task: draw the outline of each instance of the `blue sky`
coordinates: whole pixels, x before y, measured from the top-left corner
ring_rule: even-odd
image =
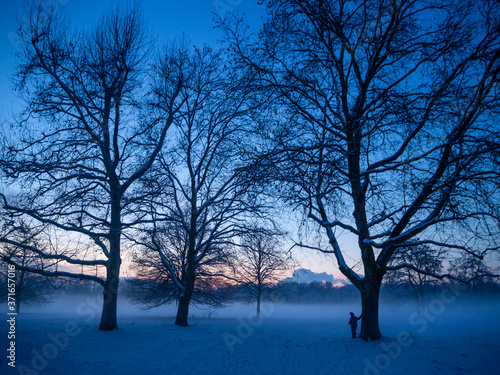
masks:
[[[199,46],[206,44],[215,46],[221,36],[221,32],[214,28],[213,18],[216,11],[246,13],[248,22],[254,27],[258,27],[264,11],[263,7],[257,5],[257,0],[179,0],[175,1],[139,0],[140,5],[144,13],[145,20],[152,34],[158,36],[159,42],[164,43],[170,39],[180,37],[184,34],[195,44]],[[13,112],[17,111],[21,108],[16,98],[12,92],[12,85],[11,81],[15,59],[16,35],[18,27],[18,21],[23,19],[23,7],[27,0],[0,0],[0,122],[3,123],[11,118]],[[49,5],[54,5],[69,18],[72,26],[79,29],[93,26],[103,14],[112,9],[118,4],[120,0],[43,0]],[[338,270],[333,256],[320,254],[311,250],[297,250],[294,254],[302,267],[311,269],[316,272],[325,272],[343,278]],[[346,245],[353,240],[347,240]]]
[[[264,11],[263,7],[257,5],[257,0],[178,0],[174,1],[138,0],[143,10],[146,22],[152,34],[158,36],[160,44],[185,35],[195,44],[199,46],[206,44],[215,46],[221,36],[221,32],[214,28],[214,12],[220,11],[227,12],[246,13],[248,21],[253,27],[258,27]],[[10,119],[13,112],[21,108],[12,92],[12,85],[11,81],[15,59],[16,35],[19,20],[23,19],[23,8],[26,0],[0,0],[0,124],[4,123]],[[67,15],[73,27],[80,29],[93,26],[102,15],[113,8],[119,3],[126,3],[126,0],[42,0],[48,5],[57,6],[59,11]],[[310,250],[304,250],[295,253],[302,267],[311,269],[316,272],[327,272],[338,277],[342,277],[336,266],[333,256],[326,256]],[[346,261],[351,265],[357,264],[358,252],[355,238],[351,238],[347,235],[339,237],[340,245],[347,248]],[[292,237],[296,237],[292,232]]]
[[[263,12],[255,0],[180,0],[174,1],[140,0],[139,3],[143,10],[146,21],[153,35],[158,35],[160,43],[184,34],[195,44],[200,46],[207,44],[214,46],[220,38],[220,31],[214,28],[213,16],[215,11],[230,12],[245,12],[253,23],[258,23]],[[18,28],[18,21],[23,19],[23,7],[27,0],[0,0],[0,120],[6,120],[18,107],[11,88],[11,80],[15,58],[16,33]],[[126,3],[126,1],[114,0],[43,0],[46,4],[57,6],[58,10],[66,14],[71,21],[71,25],[77,28],[84,28],[94,25],[101,15],[114,7],[118,3]]]

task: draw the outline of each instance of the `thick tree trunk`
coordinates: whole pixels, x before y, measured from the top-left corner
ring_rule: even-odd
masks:
[[[190,301],[194,290],[196,263],[195,258],[197,234],[197,219],[198,215],[197,208],[196,187],[196,183],[193,179],[191,182],[192,189],[191,212],[190,226],[188,236],[189,240],[186,260],[185,283],[183,292],[178,301],[178,309],[175,324],[179,326],[186,327],[188,326],[188,314]]]
[[[181,296],[178,301],[178,306],[175,324],[179,326],[186,327],[188,326],[188,316],[190,300],[185,296]]]
[[[194,286],[195,277],[190,275],[186,278],[186,282],[185,289],[183,295],[179,298],[178,302],[178,306],[175,324],[179,326],[186,327],[188,326],[188,315],[190,302]]]
[[[370,281],[365,280],[365,284],[361,291],[362,307],[362,314],[360,338],[366,341],[380,339],[382,335],[379,328],[379,296],[381,281]]]
[[[119,256],[117,261],[110,262],[109,266],[108,266],[106,282],[104,286],[103,299],[103,307],[99,329],[102,330],[113,330],[118,328],[117,323],[117,304],[119,281],[120,263]]]
[[[117,305],[120,269],[121,263],[120,249],[121,231],[121,216],[120,199],[115,197],[111,210],[111,229],[109,237],[109,256],[108,261],[106,283],[105,281],[103,296],[103,307],[99,329],[107,331],[117,329]]]

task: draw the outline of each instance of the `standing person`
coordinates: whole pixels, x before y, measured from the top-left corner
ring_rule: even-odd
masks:
[[[348,324],[351,325],[352,337],[353,339],[356,338],[357,322],[357,321],[361,319],[362,315],[361,315],[358,317],[355,316],[353,312],[350,312],[350,318]]]

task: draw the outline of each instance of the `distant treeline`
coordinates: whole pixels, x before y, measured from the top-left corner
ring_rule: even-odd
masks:
[[[264,289],[262,296],[263,302],[272,302],[302,304],[323,304],[353,302],[360,300],[359,292],[353,285],[335,286],[328,282],[299,283],[295,282],[280,282],[273,285],[267,285]],[[461,295],[465,297],[474,295],[484,297],[500,295],[500,283],[492,281],[481,281],[474,284],[467,284],[443,282],[430,284],[423,295],[416,294],[414,285],[407,283],[396,284],[384,283],[381,292],[381,300],[412,300],[422,298],[431,298],[450,286],[459,290]],[[227,304],[238,302],[249,303],[254,301],[251,292],[251,288],[246,284],[233,285],[213,286],[204,290],[200,295],[204,297],[194,303],[206,304],[216,307],[222,307]],[[33,302],[37,304],[47,303],[61,294],[102,294],[102,286],[84,280],[78,281],[71,280],[66,282],[62,282],[52,289],[49,285],[45,287],[43,300],[38,299],[31,301],[27,297],[26,304]],[[135,278],[127,278],[120,286],[121,292],[132,302],[155,307],[161,303],[149,303],[142,297],[140,288],[137,288],[137,283],[143,281]],[[166,298],[169,290],[163,290],[158,284],[157,295],[170,303],[175,302],[175,298]],[[5,299],[2,294],[1,299]]]

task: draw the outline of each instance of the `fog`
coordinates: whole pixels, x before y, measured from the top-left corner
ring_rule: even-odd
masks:
[[[500,297],[494,296],[455,295],[452,291],[444,291],[428,298],[419,305],[416,300],[410,298],[403,300],[381,299],[379,313],[382,325],[407,319],[414,313],[429,314],[438,317],[442,315],[449,325],[453,325],[454,321],[473,316],[483,319],[496,319],[500,310]],[[289,319],[325,321],[340,319],[347,320],[351,311],[357,315],[361,314],[361,302],[321,304],[301,304],[281,303],[278,298],[275,302],[263,301],[261,308],[263,319]],[[41,306],[24,304],[20,316],[38,317],[44,319],[55,317],[99,321],[102,305],[102,294],[83,294],[81,295],[67,295],[55,297],[52,302]],[[202,305],[191,305],[189,315],[190,319],[234,319],[256,315],[256,303],[227,303],[219,308]],[[177,307],[175,303],[154,308],[147,309],[142,305],[134,303],[121,296],[118,303],[118,320],[126,318],[155,318],[174,319]],[[389,317],[389,322],[384,322],[384,317]]]
[[[23,305],[21,314],[16,317],[15,358],[17,368],[7,368],[5,354],[0,364],[6,370],[5,374],[89,375],[98,374],[142,375],[163,373],[178,374],[329,374],[333,373],[346,374],[461,374],[465,371],[477,374],[493,374],[497,369],[496,357],[500,351],[500,321],[498,317],[500,302],[499,298],[481,298],[447,291],[430,298],[418,308],[416,301],[380,301],[380,327],[384,337],[376,342],[365,342],[359,339],[352,340],[347,322],[350,310],[357,315],[361,314],[360,303],[324,304],[289,304],[276,301],[263,303],[260,320],[255,317],[256,304],[234,303],[219,309],[205,306],[191,306],[189,317],[190,327],[184,328],[173,325],[176,305],[171,305],[145,310],[123,298],[118,302],[118,331],[105,332],[97,330],[101,309],[102,295],[84,295],[60,296],[51,303],[43,306]],[[1,334],[3,346],[11,344],[4,340],[7,336],[7,326],[4,321]]]

